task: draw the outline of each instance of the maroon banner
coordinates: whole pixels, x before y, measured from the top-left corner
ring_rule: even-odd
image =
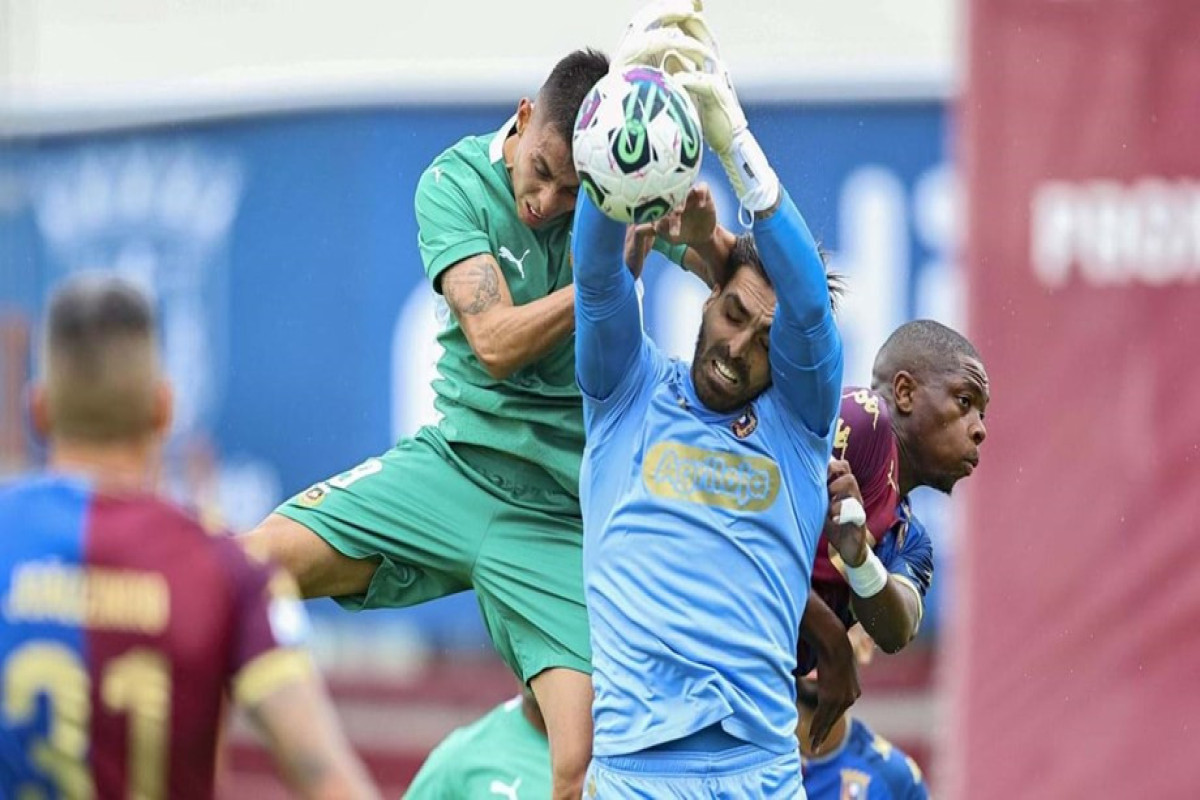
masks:
[[[983,354],[993,385],[982,468],[969,483],[947,657],[941,666],[951,701],[940,786],[952,799],[1200,797],[1200,368],[1200,3],[1195,0],[974,0],[971,5],[968,87],[959,108],[969,207],[968,248],[971,336]]]

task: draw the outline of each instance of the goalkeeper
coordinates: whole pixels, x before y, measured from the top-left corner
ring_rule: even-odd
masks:
[[[633,278],[622,262],[625,229],[604,217],[587,198],[579,200],[575,215],[577,371],[588,439],[580,482],[584,516],[584,575],[593,650],[593,758],[587,782],[587,798],[803,797],[796,730],[795,655],[815,551],[827,510],[826,471],[839,403],[843,356],[823,263],[814,240],[750,131],[714,46],[700,70],[691,58],[666,60],[699,108],[706,141],[720,158],[746,213],[753,217],[753,235],[739,238],[705,305],[692,365],[667,359],[642,332]],[[833,513],[851,515],[839,496]]]

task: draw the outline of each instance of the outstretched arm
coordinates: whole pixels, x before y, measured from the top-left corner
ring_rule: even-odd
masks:
[[[806,223],[785,191],[780,186],[778,202],[774,208],[755,216],[754,237],[761,259],[775,290],[779,309],[771,330],[770,360],[773,380],[792,410],[812,432],[821,437],[828,434],[838,412],[843,368],[842,342],[833,316],[824,263]]]
[[[582,192],[576,206],[572,246],[574,264],[576,337],[576,370],[579,386],[590,398],[600,401],[608,399],[623,378],[633,370],[643,341],[639,308],[633,276],[622,261],[625,241],[625,226],[605,217]]]
[[[686,66],[673,77],[690,93],[701,118],[705,139],[720,160],[744,209],[754,215],[754,237],[760,256],[775,290],[779,309],[771,330],[771,375],[790,409],[813,434],[827,436],[837,413],[843,364],[841,341],[832,315],[824,265],[810,231],[781,184],[748,126],[725,67],[714,51],[697,70]],[[715,52],[715,42],[706,42]]]

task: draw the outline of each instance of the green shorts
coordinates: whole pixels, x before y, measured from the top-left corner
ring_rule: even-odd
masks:
[[[590,674],[590,650],[582,578],[582,524],[577,499],[567,494],[539,469],[497,452],[457,445],[452,450],[438,431],[426,428],[378,458],[370,458],[348,471],[313,486],[277,508],[277,512],[307,527],[340,552],[350,557],[382,559],[365,595],[334,598],[350,610],[406,607],[473,588],[490,636],[504,660],[525,683],[547,668],[564,667]]]

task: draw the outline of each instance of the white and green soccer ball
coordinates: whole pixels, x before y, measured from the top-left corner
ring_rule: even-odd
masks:
[[[603,213],[616,221],[641,223],[657,220],[683,201],[699,173],[703,142],[697,112],[689,96],[663,71],[639,65],[603,77],[584,99],[577,117],[573,137],[573,159],[582,188]]]

